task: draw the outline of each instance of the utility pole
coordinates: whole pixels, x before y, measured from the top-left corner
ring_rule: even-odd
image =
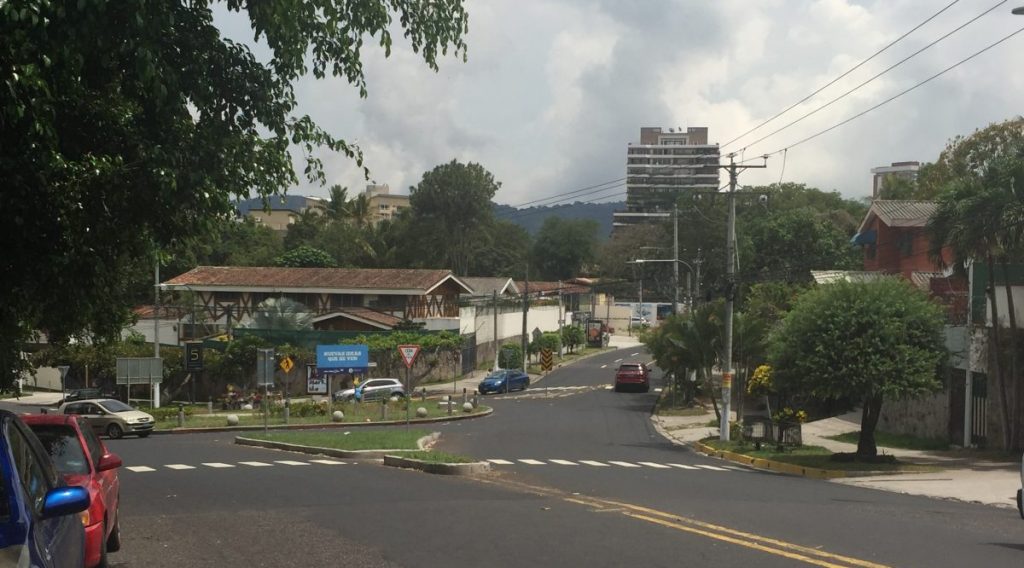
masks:
[[[722,411],[720,425],[720,441],[730,441],[730,428],[731,396],[733,372],[732,362],[734,301],[736,293],[735,270],[736,261],[735,244],[735,204],[737,184],[738,167],[734,160],[734,154],[729,154],[729,165],[719,167],[727,167],[729,172],[728,213],[726,248],[726,292],[724,345],[722,367]],[[766,168],[766,164],[757,166],[746,166],[742,168]]]
[[[523,366],[523,372],[527,372],[528,350],[528,340],[527,321],[529,306],[529,267],[527,264],[525,282],[525,288],[523,294],[522,336],[521,343],[522,348]]]
[[[160,358],[160,341],[159,337],[160,321],[160,283],[159,260],[159,256],[157,256],[154,273],[154,293],[155,297],[154,312],[154,358]]]
[[[499,315],[498,314],[498,299],[497,290],[493,290],[493,295],[493,340],[495,348],[495,356],[494,369],[499,368],[500,352],[500,342],[498,328]]]
[[[673,315],[679,315],[679,260],[678,209],[678,204],[675,204],[673,210],[673,225],[674,229],[673,252],[673,258],[676,262],[673,263],[673,278],[672,282],[673,286]]]
[[[563,357],[562,337],[564,317],[563,312],[562,281],[558,281],[558,298],[559,314],[558,319],[559,341],[559,347],[558,354],[559,358]]]
[[[691,310],[700,302],[700,267],[703,261],[701,255],[701,251],[698,247],[698,252],[697,257],[694,261],[695,269],[694,298],[691,302]]]

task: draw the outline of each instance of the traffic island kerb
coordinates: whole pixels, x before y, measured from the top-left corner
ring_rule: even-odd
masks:
[[[749,456],[742,454],[716,449],[700,442],[692,442],[691,445],[698,451],[710,456],[768,471],[817,479],[832,479],[850,477],[850,472],[806,467],[793,464]]]
[[[404,457],[397,455],[388,454],[383,457],[383,464],[387,466],[414,469],[433,474],[467,476],[486,474],[490,472],[490,462],[452,463],[431,462]]]

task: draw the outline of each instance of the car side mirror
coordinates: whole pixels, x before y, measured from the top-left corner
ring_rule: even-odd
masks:
[[[122,459],[118,455],[111,453],[107,453],[102,456],[97,466],[97,470],[101,472],[118,468],[123,465]]]
[[[85,488],[76,486],[61,487],[50,490],[45,496],[42,511],[43,518],[50,518],[78,513],[87,509],[90,504],[90,497],[88,492]]]

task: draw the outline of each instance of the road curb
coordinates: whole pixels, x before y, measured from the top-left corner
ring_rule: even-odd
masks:
[[[700,442],[691,442],[691,447],[704,454],[737,463],[764,470],[816,479],[832,479],[850,477],[849,472],[805,467],[793,464],[753,457],[738,453],[715,449]]]
[[[485,474],[490,472],[490,463],[486,462],[454,463],[455,464],[430,462],[388,454],[383,457],[383,465],[387,466],[419,470],[431,474],[465,476]]]
[[[350,428],[381,426],[405,426],[406,420],[397,420],[366,422],[328,422],[313,424],[287,424],[271,425],[266,428],[269,430],[296,430]],[[152,430],[151,435],[173,435],[207,433],[240,432],[259,431],[264,430],[264,426],[238,426],[179,428],[168,430]],[[470,414],[454,414],[437,418],[419,419],[412,419],[408,424],[428,424],[480,418],[490,415],[493,411],[493,407],[488,407],[481,411]]]
[[[440,432],[435,432],[418,440],[419,450],[346,450],[273,441],[250,438],[239,436],[235,437],[235,445],[257,447],[333,457],[351,459],[384,459],[386,454],[393,454],[397,452],[405,452],[420,451],[434,444],[440,436]]]

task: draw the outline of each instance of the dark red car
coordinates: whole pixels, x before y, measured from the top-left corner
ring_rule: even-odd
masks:
[[[649,370],[645,364],[636,362],[624,362],[618,367],[615,378],[614,388],[616,392],[620,392],[628,388],[645,392],[650,391]]]
[[[64,477],[66,484],[81,486],[89,491],[91,502],[90,507],[81,513],[86,538],[85,555],[85,567],[107,567],[107,553],[119,550],[121,544],[119,526],[119,479],[117,470],[122,464],[122,459],[109,451],[88,425],[77,416],[46,414],[42,415],[21,415],[22,419],[32,430],[50,455],[56,469]]]

